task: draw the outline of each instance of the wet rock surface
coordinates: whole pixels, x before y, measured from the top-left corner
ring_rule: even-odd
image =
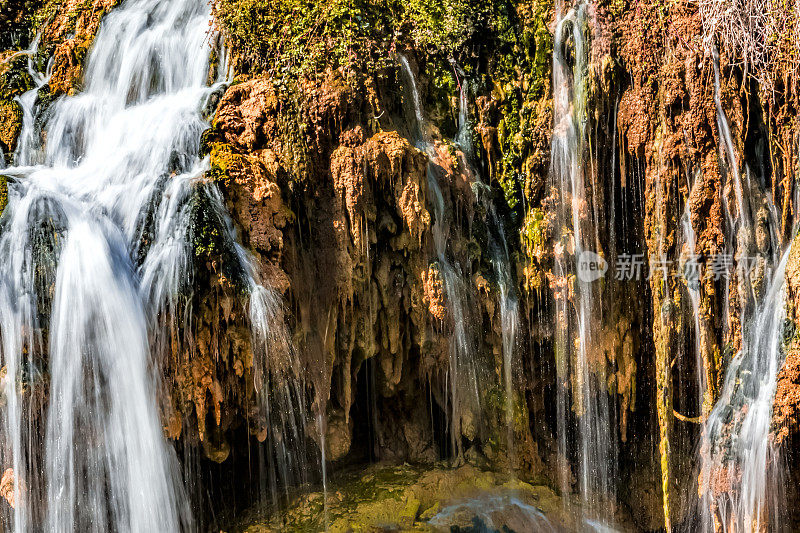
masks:
[[[273,531],[308,531],[325,529],[326,505],[328,531],[471,531],[476,527],[484,527],[489,531],[570,531],[575,527],[574,518],[563,514],[561,499],[549,487],[529,484],[507,475],[484,471],[469,465],[453,469],[434,465],[422,467],[373,465],[359,472],[343,472],[333,479],[325,500],[323,493],[316,492],[292,500],[287,509],[272,521],[259,523],[257,518],[246,519],[233,530],[251,533]]]

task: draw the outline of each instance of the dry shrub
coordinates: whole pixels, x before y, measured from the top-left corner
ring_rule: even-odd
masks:
[[[800,0],[698,0],[702,18],[705,44],[709,49],[716,44],[732,63],[741,67],[745,74],[755,78],[763,91],[767,93],[784,90],[794,90],[800,74]]]

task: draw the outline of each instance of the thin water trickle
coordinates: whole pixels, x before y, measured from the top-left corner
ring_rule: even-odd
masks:
[[[581,275],[582,258],[591,258],[599,252],[597,230],[590,213],[598,206],[595,199],[587,196],[587,179],[589,171],[584,165],[587,138],[586,81],[588,74],[589,49],[584,32],[586,27],[586,7],[581,3],[564,14],[562,4],[558,2],[556,14],[557,21],[553,57],[554,127],[552,140],[550,179],[551,187],[560,195],[557,211],[554,274],[558,285],[555,289],[556,349],[556,368],[559,382],[557,406],[560,484],[567,505],[571,487],[571,469],[567,460],[573,433],[577,443],[577,476],[584,512],[593,518],[597,515],[601,521],[610,519],[610,511],[604,502],[614,497],[613,473],[616,456],[609,400],[605,388],[605,365],[590,353],[594,345],[599,313],[596,307],[598,286],[593,280]],[[570,409],[574,412],[578,422],[574,432],[569,420]],[[575,283],[574,295],[567,285]]]
[[[35,70],[34,59],[37,53],[41,37],[41,32],[35,36],[28,50],[22,52],[27,58],[27,71],[34,81],[34,87],[16,98],[23,111],[23,121],[22,128],[13,160],[13,164],[21,166],[33,164],[36,156],[33,148],[35,143],[35,106],[39,91],[49,80],[51,75],[52,59],[48,62],[46,73],[42,74]],[[7,162],[11,164],[12,160]]]
[[[478,200],[484,207],[487,213],[488,244],[490,258],[498,289],[498,301],[500,309],[501,331],[501,347],[503,359],[502,381],[505,398],[504,404],[506,419],[506,442],[509,462],[513,469],[516,461],[514,439],[514,408],[515,398],[513,378],[520,315],[517,293],[511,269],[511,261],[505,233],[505,227],[492,199],[482,192],[490,190],[482,181],[480,174],[475,168],[472,140],[472,131],[469,119],[468,103],[469,81],[454,63],[452,68],[460,74],[459,119],[455,142],[461,148],[463,156],[462,164],[470,173],[475,185],[474,190],[478,191]]]
[[[720,139],[720,167],[725,181],[722,193],[722,202],[727,221],[726,234],[726,252],[735,254],[736,264],[742,264],[757,255],[775,261],[774,255],[780,246],[777,230],[778,214],[770,193],[764,191],[765,185],[752,182],[750,169],[746,162],[742,163],[737,155],[728,118],[722,106],[719,57],[715,47],[712,52],[714,75],[714,96],[717,123]],[[738,277],[739,285],[737,289],[743,305],[742,316],[749,315],[759,298],[749,276]],[[768,249],[764,249],[764,242],[760,246],[756,236],[757,226],[762,223],[766,224],[768,231]],[[730,306],[728,300],[729,277],[725,279],[725,325],[729,324]],[[728,200],[732,192],[734,205]]]
[[[481,414],[478,370],[476,366],[477,342],[470,305],[470,290],[468,278],[461,264],[451,256],[448,244],[451,231],[456,231],[451,213],[446,210],[445,202],[435,167],[441,157],[428,133],[415,77],[406,57],[400,54],[400,64],[410,88],[418,132],[415,141],[418,148],[426,153],[430,159],[427,171],[428,188],[433,197],[432,201],[435,221],[433,227],[434,246],[438,261],[439,272],[443,280],[449,310],[453,320],[453,330],[450,337],[449,364],[448,372],[450,411],[449,421],[453,448],[457,454],[461,454],[462,421],[467,420],[479,427]]]
[[[452,230],[452,213],[447,212],[435,167],[442,159],[430,137],[422,110],[416,79],[406,57],[401,55],[399,59],[404,75],[408,79],[417,126],[417,146],[429,155],[428,180],[429,190],[432,194],[435,219],[433,234],[440,273],[443,277],[448,304],[453,318],[454,330],[451,339],[450,366],[451,416],[456,450],[460,450],[460,419],[466,414],[476,420],[481,412],[480,375],[476,365],[477,349],[477,335],[469,307],[470,300],[468,275],[457,261],[452,260],[448,244]],[[469,81],[456,63],[451,61],[453,71],[458,77],[459,95],[458,128],[453,141],[459,149],[460,166],[476,192],[477,199],[486,209],[491,261],[497,284],[501,320],[503,367],[502,386],[504,391],[507,428],[507,442],[510,464],[514,465],[513,384],[513,364],[518,332],[519,312],[504,227],[491,199],[485,192],[489,189],[482,181],[474,163],[472,136],[468,107]]]
[[[741,179],[739,163],[734,146],[729,124],[721,100],[720,68],[718,51],[714,48],[712,52],[714,75],[714,99],[716,111],[717,124],[722,143],[720,149],[726,162],[726,168],[730,174],[736,202],[736,212],[732,213],[728,208],[729,217],[737,216],[739,227],[751,227],[751,217],[746,205]],[[731,220],[731,227],[735,226]]]
[[[230,262],[248,296],[256,381],[262,400],[279,476],[298,468],[290,450],[303,438],[304,424],[294,415],[304,402],[300,390],[281,378],[297,373],[292,357],[284,357],[279,297],[261,284],[247,252],[235,241],[235,231],[216,187],[202,177],[209,164],[198,157],[200,134],[209,126],[201,114],[202,105],[217,86],[208,87],[210,5],[204,0],[129,0],[105,17],[87,60],[84,93],[58,99],[45,112],[38,108],[37,93],[49,77],[32,72],[38,88],[22,95],[23,127],[14,166],[2,171],[9,179],[8,200],[0,233],[0,324],[5,406],[0,411],[3,427],[0,439],[0,466],[13,472],[15,508],[2,518],[13,531],[184,531],[194,526],[176,454],[164,437],[157,402],[164,344],[161,328],[165,321],[181,326],[192,312],[179,302],[194,290],[193,214],[199,200],[231,250]]]
[[[506,436],[509,461],[513,468],[516,463],[514,431],[515,427],[514,407],[515,401],[513,371],[517,342],[520,312],[514,284],[510,269],[510,260],[502,224],[492,208],[490,215],[498,235],[490,246],[493,268],[499,288],[499,295],[502,342],[503,366],[503,383],[505,395],[505,411],[507,430]]]
[[[697,249],[696,234],[691,219],[690,202],[691,193],[687,199],[684,212],[680,220],[684,250],[682,261],[684,271],[683,276],[691,305],[694,330],[694,353],[696,361],[700,409],[704,417],[710,409],[712,400],[710,396],[710,391],[707,386],[708,378],[706,373],[710,363],[706,358],[703,348],[703,337],[704,333],[701,328],[701,288],[702,276]],[[697,184],[701,183],[700,175],[696,175],[692,187],[692,191]]]

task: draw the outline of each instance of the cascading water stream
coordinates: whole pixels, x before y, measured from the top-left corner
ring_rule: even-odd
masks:
[[[577,419],[578,478],[584,513],[601,521],[609,519],[611,514],[603,502],[613,498],[613,471],[616,457],[611,423],[609,401],[604,385],[606,381],[603,358],[592,353],[597,317],[597,284],[579,271],[582,265],[596,262],[598,237],[591,216],[594,199],[586,196],[586,170],[583,165],[587,134],[584,128],[587,120],[585,80],[588,74],[588,49],[584,34],[586,19],[585,6],[581,3],[562,16],[563,6],[558,2],[556,13],[557,22],[553,56],[554,127],[551,151],[550,185],[560,194],[557,215],[555,261],[556,364],[559,383],[557,408],[560,482],[565,499],[570,492],[569,444],[572,439],[568,415],[570,400]],[[575,283],[574,297],[568,286]]]
[[[470,325],[467,290],[468,286],[464,274],[448,258],[449,218],[445,210],[445,203],[434,167],[441,159],[429,137],[422,110],[415,78],[406,58],[400,55],[400,64],[409,81],[418,129],[417,146],[428,154],[432,163],[428,169],[428,185],[433,194],[434,213],[436,220],[433,230],[435,247],[440,268],[444,278],[447,297],[454,320],[454,331],[451,343],[451,401],[453,405],[453,421],[462,416],[455,406],[463,407],[465,393],[458,391],[466,388],[467,408],[474,414],[480,412],[479,376],[475,361],[475,333],[469,330]],[[513,360],[517,343],[519,320],[519,308],[511,272],[511,264],[503,225],[490,198],[483,192],[489,188],[481,181],[473,163],[472,135],[468,109],[469,82],[453,61],[453,70],[460,76],[458,126],[454,141],[460,149],[461,165],[468,174],[468,179],[487,212],[487,224],[489,231],[489,249],[492,266],[499,289],[498,297],[500,310],[503,363],[503,383],[508,434],[507,441],[510,463],[514,464],[513,453],[513,404],[514,400],[513,379]]]
[[[770,193],[764,194],[765,214],[760,216],[768,227],[768,235],[760,245],[754,235],[756,231],[754,213],[758,213],[758,192],[751,183],[749,168],[744,168],[746,180],[742,182],[729,124],[721,103],[718,53],[713,49],[717,119],[722,145],[720,158],[726,162],[725,169],[736,200],[736,212],[732,213],[723,197],[730,227],[735,237],[740,297],[744,303],[741,312],[741,348],[728,364],[721,393],[705,424],[701,449],[702,469],[700,492],[702,497],[703,527],[707,530],[731,532],[773,530],[780,530],[778,511],[780,498],[779,468],[774,468],[778,451],[772,448],[769,434],[772,415],[772,405],[777,383],[777,375],[783,360],[783,332],[785,316],[785,272],[789,254],[788,248],[779,257],[780,243],[775,230],[778,218]],[[758,254],[757,269],[751,273],[749,264],[751,254]],[[754,275],[761,277],[765,283],[753,282]],[[767,287],[766,292],[757,290],[759,286]]]
[[[48,63],[45,74],[38,73],[34,66],[34,59],[38,51],[41,34],[37,34],[28,50],[22,52],[27,58],[27,71],[34,81],[34,87],[16,98],[23,110],[23,123],[18,145],[15,151],[13,163],[17,165],[30,165],[35,155],[33,150],[35,130],[35,105],[39,90],[50,80],[50,69],[52,65],[52,58]]]
[[[519,327],[519,306],[510,269],[510,261],[502,224],[492,208],[490,214],[498,236],[490,245],[493,268],[499,288],[500,317],[501,321],[503,365],[503,383],[505,395],[505,404],[507,431],[507,444],[509,460],[512,466],[516,463],[514,440],[514,404],[515,400],[513,376],[513,367]]]
[[[706,404],[703,399],[706,391],[706,379],[705,372],[701,371],[705,367],[702,353],[701,336],[700,305],[700,299],[699,280],[695,279],[688,279],[686,285],[690,300],[692,309],[693,324],[695,333],[694,352],[698,373],[698,388],[700,398],[701,408]],[[695,237],[690,221],[685,214],[681,221],[688,250],[689,262],[696,254],[695,252],[696,248]]]
[[[279,440],[276,468],[282,477],[298,467],[286,456],[305,431],[291,410],[303,401],[297,388],[278,378],[295,373],[291,357],[281,359],[269,351],[285,341],[274,324],[281,304],[274,293],[261,285],[247,253],[235,240],[235,232],[215,186],[202,178],[208,164],[197,156],[201,133],[209,126],[200,111],[215,86],[208,87],[209,62],[208,27],[211,7],[203,0],[129,0],[105,17],[86,64],[84,93],[59,99],[37,118],[36,90],[21,96],[25,116],[15,166],[2,172],[9,178],[9,198],[0,230],[0,327],[5,374],[0,463],[13,473],[15,507],[2,518],[13,531],[180,531],[194,528],[175,452],[164,438],[156,396],[160,387],[162,321],[182,324],[191,313],[184,308],[194,280],[193,219],[199,200],[230,250],[230,263],[247,295],[257,389],[261,389],[271,439]],[[36,75],[39,88],[48,77]]]
[[[716,111],[717,124],[722,142],[721,150],[727,163],[727,169],[731,175],[737,208],[736,216],[740,217],[739,225],[749,227],[750,219],[750,213],[746,207],[745,202],[738,162],[729,125],[721,100],[720,69],[718,52],[714,48],[712,52],[714,75],[714,99]],[[728,217],[732,216],[730,209],[728,209]],[[733,220],[730,225],[733,226]]]
[[[683,249],[682,265],[683,269],[683,277],[691,305],[694,331],[694,354],[696,363],[698,382],[698,395],[700,412],[704,415],[711,409],[713,400],[709,393],[707,369],[710,363],[707,359],[704,349],[702,322],[701,317],[701,292],[702,274],[697,251],[697,240],[695,231],[691,220],[690,199],[697,184],[701,183],[700,175],[696,175],[680,221],[682,233]]]
[[[492,200],[481,192],[490,188],[482,182],[473,162],[474,155],[472,143],[472,134],[469,120],[468,103],[469,83],[462,73],[459,98],[458,129],[455,138],[456,145],[460,146],[463,156],[462,164],[472,176],[474,190],[478,191],[478,201],[483,204],[487,212],[487,222],[489,242],[488,246],[493,270],[499,291],[498,302],[500,306],[501,338],[503,361],[503,385],[505,396],[505,405],[507,430],[507,446],[510,464],[515,464],[514,449],[514,416],[513,412],[515,399],[513,379],[513,366],[519,326],[519,306],[511,270],[511,263],[505,233],[505,228]],[[453,68],[458,72],[457,66],[453,63]]]
[[[722,104],[719,58],[716,48],[712,48],[712,54],[714,74],[714,96],[717,124],[721,141],[720,150],[721,167],[726,178],[725,188],[722,192],[722,201],[728,225],[727,233],[731,238],[725,241],[734,243],[732,248],[729,244],[726,252],[735,252],[737,263],[742,263],[757,253],[765,254],[758,247],[754,233],[759,220],[759,208],[763,206],[767,212],[765,217],[769,227],[769,246],[773,252],[779,245],[776,232],[777,210],[770,195],[766,194],[763,202],[758,203],[763,192],[751,182],[751,173],[748,164],[741,165],[734,146],[730,125]],[[749,309],[756,304],[757,298],[749,276],[740,276],[738,291],[744,303],[743,316],[749,313]],[[728,278],[725,278],[725,323],[729,324]],[[731,189],[735,203],[733,210],[726,191]]]
[[[752,321],[743,334],[747,336],[742,349],[729,364],[722,393],[706,424],[703,445],[704,458],[701,491],[703,496],[704,526],[709,531],[746,532],[761,531],[772,522],[774,530],[780,494],[780,484],[776,478],[779,469],[773,468],[777,451],[772,448],[769,438],[773,400],[777,382],[777,376],[783,357],[783,331],[785,315],[785,283],[784,276],[789,253],[787,249],[778,266],[770,274],[769,289],[755,311]]]
[[[726,115],[722,107],[721,98],[719,56],[715,47],[712,51],[714,75],[714,98],[718,128],[722,142],[720,149],[721,160],[727,161],[726,167],[730,174],[728,182],[733,184],[739,217],[745,216],[743,206],[739,168]],[[722,201],[728,225],[729,235],[733,233],[735,244],[739,245],[739,231],[733,214],[730,208],[727,196],[723,192]],[[729,296],[729,278],[725,276],[723,296],[724,301],[723,310],[725,328],[728,328],[730,311]],[[734,249],[727,238],[725,244],[727,253]]]
[[[431,162],[428,166],[427,173],[429,190],[432,194],[435,219],[433,229],[434,245],[440,273],[443,279],[448,306],[453,320],[453,330],[450,340],[449,372],[448,376],[449,388],[451,436],[455,450],[460,454],[461,450],[461,421],[464,416],[470,416],[476,423],[481,413],[478,370],[476,366],[477,341],[474,329],[470,327],[472,320],[468,296],[469,284],[458,262],[450,259],[448,241],[450,237],[452,218],[446,211],[444,198],[434,166],[441,158],[428,134],[427,125],[423,115],[416,79],[405,56],[399,55],[400,65],[409,82],[418,130],[416,142],[418,148],[428,154]]]

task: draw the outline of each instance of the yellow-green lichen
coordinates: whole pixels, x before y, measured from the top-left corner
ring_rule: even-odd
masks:
[[[0,175],[0,214],[2,214],[8,202],[8,189],[7,178]]]

